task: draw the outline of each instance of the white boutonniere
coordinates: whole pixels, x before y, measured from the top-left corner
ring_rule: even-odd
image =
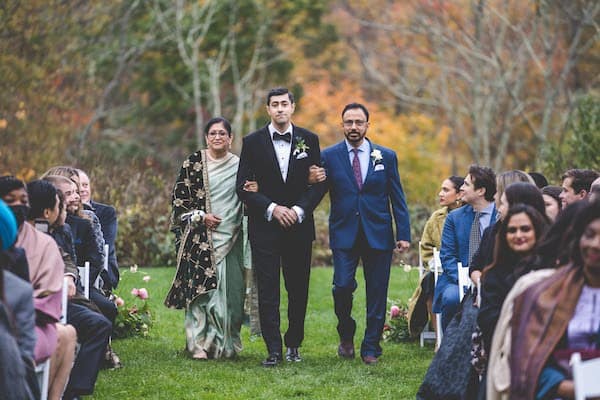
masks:
[[[374,168],[375,172],[386,169],[385,168],[383,164],[383,157],[381,151],[378,149],[374,149],[371,153],[371,158]]]
[[[370,154],[373,165],[381,164],[383,159],[383,157],[381,151],[378,149],[374,149]]]
[[[294,149],[293,154],[296,158],[297,159],[302,159],[308,157],[307,151],[311,148],[305,143],[305,142],[303,138],[298,138]]]

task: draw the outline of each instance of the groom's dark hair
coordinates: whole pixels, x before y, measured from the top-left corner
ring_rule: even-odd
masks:
[[[278,96],[286,94],[288,94],[289,99],[291,103],[294,103],[294,97],[293,95],[287,88],[283,87],[278,87],[270,90],[267,96],[267,105],[271,104],[270,103],[270,98],[274,96]]]
[[[364,113],[366,117],[366,121],[369,121],[369,113],[367,109],[363,104],[357,103],[348,103],[341,112],[342,119],[345,112],[351,109],[361,109]]]

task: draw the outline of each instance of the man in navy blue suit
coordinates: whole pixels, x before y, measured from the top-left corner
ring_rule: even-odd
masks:
[[[329,222],[330,244],[333,254],[334,269],[333,286],[334,307],[338,322],[337,328],[340,338],[338,353],[341,358],[354,358],[353,339],[357,326],[351,315],[353,294],[357,286],[355,277],[358,261],[362,258],[366,288],[367,310],[367,323],[360,351],[364,364],[375,364],[382,351],[380,344],[386,313],[387,294],[393,250],[406,251],[410,243],[409,215],[398,171],[397,156],[392,150],[374,144],[365,137],[369,126],[369,112],[363,104],[352,103],[345,106],[342,112],[342,124],[345,140],[324,150],[320,156],[327,176],[326,181],[330,194],[331,208]],[[396,231],[394,236],[393,223]]]
[[[461,188],[462,198],[466,205],[450,212],[443,227],[440,255],[443,271],[437,282],[434,294],[433,312],[441,314],[442,329],[445,330],[459,308],[458,267],[459,261],[465,269],[469,264],[475,251],[479,246],[479,241],[484,230],[497,219],[497,213],[494,201],[494,196],[496,192],[496,179],[494,171],[487,167],[471,165]]]

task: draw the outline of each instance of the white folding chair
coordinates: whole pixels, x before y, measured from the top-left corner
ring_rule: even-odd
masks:
[[[435,341],[436,337],[435,332],[431,330],[431,324],[428,322],[423,329],[420,334],[420,347],[424,347],[424,342],[427,340]],[[422,252],[421,245],[421,241],[419,241],[419,262],[418,266],[419,272],[419,284],[421,284],[421,278],[425,275],[426,271],[423,264]]]
[[[48,397],[49,385],[50,359],[49,358],[44,362],[36,365],[35,370],[38,381],[38,383],[40,390],[40,400],[47,400]]]
[[[440,255],[440,252],[434,246],[433,253],[433,262],[434,278],[435,286],[437,286],[438,277],[443,271]],[[436,313],[436,329],[437,333],[436,344],[436,348],[439,349],[442,340],[443,334],[441,318],[441,313]]]
[[[457,265],[458,275],[459,297],[459,302],[462,302],[465,294],[467,293],[471,286],[471,281],[469,277],[469,267],[463,267],[461,262],[458,262]]]
[[[60,323],[65,324],[67,323],[67,318],[68,296],[68,282],[70,278],[66,276],[63,278],[62,299],[62,311],[60,319]]]
[[[80,278],[83,288],[84,292],[84,296],[89,299],[90,297],[90,292],[89,294],[90,288],[89,276],[90,272],[90,266],[88,261],[86,261],[84,265],[84,267],[78,267]]]
[[[582,361],[580,353],[573,353],[570,360],[572,366],[573,372],[575,396],[575,400],[584,400],[588,398],[595,398],[600,397],[600,358],[590,359],[592,360]]]

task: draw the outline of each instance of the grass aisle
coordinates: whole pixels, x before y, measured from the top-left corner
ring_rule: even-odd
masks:
[[[125,365],[121,370],[101,371],[93,399],[282,399],[290,398],[307,399],[413,399],[433,355],[431,344],[421,349],[417,342],[397,344],[383,342],[383,353],[379,365],[368,367],[362,364],[359,357],[351,361],[340,360],[336,354],[338,342],[331,290],[332,268],[316,268],[312,270],[305,339],[301,352],[304,359],[303,363],[288,365],[284,363],[276,369],[263,369],[259,362],[267,355],[262,339],[250,341],[248,327],[242,329],[244,350],[237,360],[195,361],[185,357],[184,350],[183,311],[167,310],[162,303],[175,271],[171,268],[139,269],[137,273],[123,272],[119,293],[127,302],[132,287],[145,287],[149,290],[151,308],[155,315],[155,323],[148,338],[135,338],[114,341],[113,346]],[[388,298],[407,300],[417,282],[417,271],[405,272],[401,268],[393,268]],[[355,338],[357,347],[364,331],[364,281],[360,270],[359,287],[356,291],[354,312],[360,338]],[[150,282],[141,281],[145,273],[151,276]]]

